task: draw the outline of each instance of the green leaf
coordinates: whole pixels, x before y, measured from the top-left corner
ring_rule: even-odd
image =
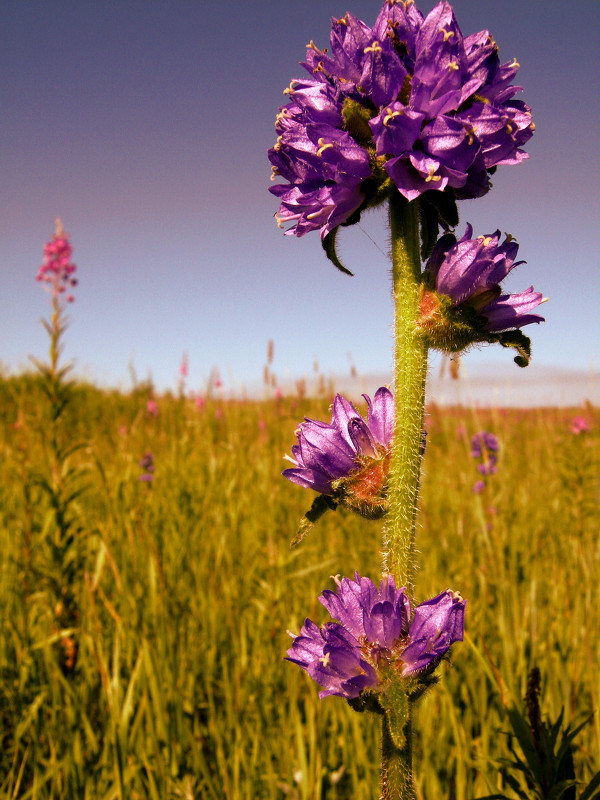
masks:
[[[531,797],[523,791],[518,781],[511,775],[509,773],[503,772],[503,777],[506,782],[517,794],[521,800],[531,800]]]
[[[310,509],[301,520],[296,534],[290,543],[290,549],[296,547],[306,536],[314,526],[317,521],[329,510],[335,510],[338,504],[329,496],[321,494],[315,498]]]
[[[564,798],[567,791],[571,789],[574,790],[567,795],[575,798],[575,788],[577,784],[577,781],[573,779],[569,779],[553,785],[547,796],[547,800],[560,800],[560,798]]]
[[[491,795],[488,795],[484,797],[477,798],[477,800],[510,800],[512,799],[507,796],[502,794],[495,794]]]
[[[542,768],[539,755],[535,747],[530,728],[526,719],[516,708],[508,709],[509,717],[512,729],[517,739],[525,757],[528,767],[538,784],[541,785],[542,777]]]
[[[353,273],[343,266],[337,255],[335,243],[338,230],[339,230],[339,225],[324,237],[322,241],[323,248],[328,259],[341,271],[349,276],[353,276]]]
[[[600,787],[600,770],[592,779],[580,796],[579,800],[594,800],[594,798],[599,797],[597,792],[593,797],[591,793]]]

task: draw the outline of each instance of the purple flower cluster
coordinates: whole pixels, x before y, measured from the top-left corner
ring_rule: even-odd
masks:
[[[380,201],[394,186],[410,201],[427,192],[449,190],[456,199],[480,197],[490,189],[489,171],[501,164],[517,164],[527,157],[521,148],[534,132],[529,106],[514,97],[522,88],[511,85],[519,66],[516,62],[500,64],[497,45],[486,30],[464,38],[448,2],[440,2],[425,19],[412,1],[386,0],[372,29],[351,14],[332,22],[329,52],[309,43],[304,66],[311,78],[293,81],[286,91],[291,102],[281,108],[276,120],[277,143],[268,152],[274,175],[288,182],[270,187],[280,201],[278,223],[295,222],[287,232],[301,235],[320,228],[322,238],[341,224],[350,224],[367,204]]]
[[[294,467],[283,471],[283,476],[294,483],[326,495],[335,495],[334,483],[368,464],[372,466],[385,460],[392,440],[394,421],[394,397],[388,388],[381,387],[376,392],[372,402],[368,396],[364,395],[368,408],[368,422],[364,420],[351,403],[339,394],[335,396],[331,424],[306,418],[297,429],[298,444],[292,447],[292,461]]]
[[[356,698],[365,690],[379,690],[387,677],[418,677],[432,672],[454,642],[463,640],[465,602],[458,594],[448,590],[416,607],[412,622],[410,602],[403,589],[397,589],[391,576],[384,577],[379,588],[370,580],[355,573],[354,580],[348,578],[336,579],[337,591],[325,590],[318,598],[336,622],[328,622],[319,627],[308,618],[287,653],[287,659],[299,665],[323,688],[319,696],[338,695],[351,699]]]
[[[519,248],[518,243],[508,235],[500,245],[500,231],[473,239],[471,226],[467,223],[465,235],[459,240],[451,233],[443,235],[434,247],[426,268],[427,281],[438,293],[450,297],[453,307],[472,308],[482,319],[485,330],[493,333],[513,329],[519,329],[525,325],[544,321],[544,317],[531,313],[543,300],[542,294],[534,291],[533,286],[522,292],[513,294],[502,294],[500,284],[510,271],[525,261],[514,262]]]
[[[51,285],[52,293],[55,299],[69,290],[65,296],[66,302],[74,302],[74,297],[69,291],[75,287],[78,282],[74,275],[77,266],[71,262],[72,248],[68,235],[63,231],[59,220],[57,226],[57,232],[46,244],[44,248],[44,263],[39,269],[35,280]]]
[[[477,470],[481,475],[486,477],[497,472],[497,455],[499,448],[499,443],[497,437],[489,432],[481,431],[473,436],[471,442],[471,457],[482,460],[477,466]],[[485,479],[481,479],[474,484],[473,489],[474,493],[480,493],[486,487]]]

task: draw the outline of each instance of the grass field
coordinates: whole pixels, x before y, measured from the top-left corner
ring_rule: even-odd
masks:
[[[74,537],[71,586],[64,592],[77,601],[73,627],[60,630],[52,591],[56,517],[42,482],[53,472],[47,404],[35,377],[0,380],[0,611],[0,796],[8,798],[171,799],[377,798],[379,721],[352,711],[341,698],[317,699],[318,688],[299,668],[282,660],[290,641],[285,631],[298,632],[306,616],[321,622],[327,617],[316,598],[334,574],[379,576],[381,524],[337,511],[324,518],[300,547],[290,552],[288,544],[313,497],[279,476],[303,415],[325,419],[331,399],[272,398],[259,403],[209,400],[201,407],[183,397],[159,396],[157,415],[147,412],[148,386],[124,395],[77,385],[61,421],[63,437],[84,444],[65,460],[79,483],[69,502]],[[439,686],[424,699],[418,712],[415,767],[420,798],[472,800],[500,785],[496,760],[508,754],[506,707],[521,704],[529,669],[537,664],[543,675],[543,713],[555,717],[564,706],[566,721],[579,722],[600,706],[600,496],[599,411],[588,409],[474,410],[430,408],[418,540],[421,562],[416,591],[423,600],[451,586],[468,599],[465,642],[456,646]],[[471,492],[478,475],[470,454],[470,436],[483,428],[496,434],[501,443],[498,471],[481,494]],[[577,738],[576,771],[583,781],[600,765],[600,715],[596,715]],[[65,642],[76,643],[76,665],[61,670],[58,657]],[[139,481],[143,454],[153,454],[153,481]],[[574,435],[570,422],[577,413],[586,416],[591,431]]]

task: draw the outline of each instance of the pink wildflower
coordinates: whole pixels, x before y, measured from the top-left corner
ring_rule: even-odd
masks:
[[[52,294],[55,299],[76,286],[78,282],[74,275],[77,266],[71,262],[72,250],[68,234],[63,231],[61,220],[56,219],[56,232],[44,247],[44,262],[37,272],[36,280],[50,285]],[[70,291],[65,297],[66,302],[74,302],[74,297]]]
[[[588,433],[590,429],[589,423],[586,418],[580,415],[576,415],[573,419],[571,423],[571,430],[574,435],[579,435],[583,433]]]
[[[157,403],[154,399],[150,398],[147,402],[146,407],[147,415],[150,416],[157,417],[159,413],[159,408]]]
[[[189,362],[187,353],[184,353],[182,357],[181,363],[179,367],[179,374],[183,380],[188,377],[189,367]]]

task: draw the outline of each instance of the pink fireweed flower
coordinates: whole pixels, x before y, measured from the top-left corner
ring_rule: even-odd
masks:
[[[44,261],[36,276],[36,280],[48,285],[54,298],[64,297],[67,303],[74,302],[74,297],[71,291],[79,283],[74,276],[76,265],[71,262],[72,250],[68,234],[63,230],[61,221],[57,218],[56,225],[56,232],[44,247]]]
[[[179,372],[180,378],[184,380],[188,377],[189,369],[189,361],[187,353],[183,353],[182,360],[179,367]]]
[[[159,409],[158,405],[154,399],[148,399],[146,405],[146,409],[147,415],[153,417],[157,417],[159,413]]]
[[[580,415],[576,415],[573,419],[571,423],[571,430],[574,435],[578,435],[588,433],[590,429],[589,423],[586,418]]]

